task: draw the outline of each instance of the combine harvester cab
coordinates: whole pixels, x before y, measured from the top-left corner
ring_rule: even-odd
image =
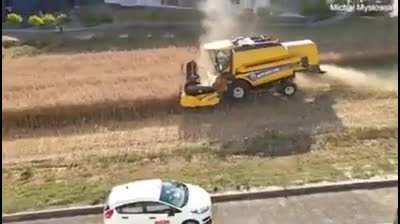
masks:
[[[235,100],[240,100],[245,99],[250,90],[262,89],[274,87],[280,93],[287,96],[293,96],[297,89],[297,85],[293,82],[296,72],[317,73],[319,74],[324,73],[319,66],[319,53],[316,44],[310,40],[306,40],[283,42],[278,40],[261,36],[259,37],[242,37],[231,40],[227,40],[217,41],[205,44],[203,48],[208,54],[210,60],[214,66],[214,72],[216,75],[216,82],[211,86],[201,86],[198,78],[196,62],[192,61],[186,65],[186,82],[185,87],[181,94],[181,105],[185,107],[193,107],[212,106],[219,103],[222,95],[227,96]]]

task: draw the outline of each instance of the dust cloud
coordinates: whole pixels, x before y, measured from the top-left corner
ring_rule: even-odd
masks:
[[[214,82],[215,78],[214,74],[215,74],[214,66],[210,60],[208,53],[201,48],[202,45],[208,42],[213,41],[225,39],[231,39],[240,29],[239,20],[237,15],[235,12],[230,0],[209,0],[207,1],[203,1],[199,6],[205,17],[202,22],[202,26],[205,32],[200,38],[199,41],[200,46],[199,51],[198,57],[196,60],[198,64],[199,72],[202,82],[209,85]]]
[[[323,65],[322,69],[326,71],[323,78],[333,81],[341,83],[341,84],[353,87],[355,89],[369,89],[377,91],[381,91],[394,92],[398,93],[398,88],[397,83],[398,75],[379,76],[372,71],[370,72],[366,72],[359,70],[351,68],[347,68],[334,65]]]
[[[205,16],[204,20],[202,22],[203,29],[205,30],[205,34],[200,37],[200,43],[203,44],[210,41],[221,39],[230,38],[239,28],[239,21],[230,0],[209,0],[204,2],[200,5],[200,9]]]

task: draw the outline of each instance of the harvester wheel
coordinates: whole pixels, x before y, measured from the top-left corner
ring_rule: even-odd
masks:
[[[235,81],[228,87],[228,91],[229,97],[235,100],[243,100],[247,98],[249,93],[250,87],[250,86],[247,82],[240,80],[236,81]]]
[[[297,89],[297,85],[294,82],[290,81],[286,81],[282,83],[281,84],[280,93],[284,94],[286,96],[292,96],[296,93]]]

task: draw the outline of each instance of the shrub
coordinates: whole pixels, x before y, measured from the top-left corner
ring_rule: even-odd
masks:
[[[18,25],[22,23],[23,21],[23,20],[22,16],[19,15],[15,13],[10,13],[12,14],[8,14],[6,18],[7,22],[14,25]]]
[[[42,17],[43,23],[43,25],[52,26],[50,25],[55,25],[56,21],[56,18],[51,14],[46,14]]]
[[[33,15],[28,18],[28,23],[34,26],[40,26],[44,24],[44,22],[42,18],[36,15]]]
[[[67,22],[68,20],[68,16],[65,14],[59,14],[55,19],[55,24],[60,25],[61,25]]]

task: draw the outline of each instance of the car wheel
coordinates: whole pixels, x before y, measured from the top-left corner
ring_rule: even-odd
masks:
[[[290,81],[285,81],[284,83],[283,81],[281,88],[280,93],[284,94],[286,96],[292,96],[296,93],[297,89],[297,85],[294,83]]]
[[[236,81],[229,86],[228,90],[230,98],[234,99],[235,100],[243,100],[247,98],[250,87],[248,83],[244,81],[238,80],[240,81]]]

